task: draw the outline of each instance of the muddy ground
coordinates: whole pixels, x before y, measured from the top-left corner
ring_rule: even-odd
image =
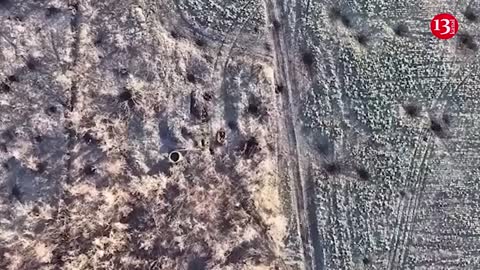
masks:
[[[480,269],[479,166],[478,32],[480,3],[473,1],[366,1],[221,0],[28,1],[0,0],[0,217],[0,269],[244,269]],[[438,40],[429,33],[430,18],[441,12],[453,13],[461,23],[458,35],[450,40]],[[168,155],[175,150],[182,158],[174,164]]]

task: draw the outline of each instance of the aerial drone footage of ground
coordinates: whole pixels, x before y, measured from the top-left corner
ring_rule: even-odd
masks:
[[[121,0],[0,0],[0,223],[0,269],[143,269],[192,270],[215,269],[237,270],[480,269],[480,106],[478,48],[480,1],[407,0]],[[447,12],[459,19],[459,32],[453,39],[439,40],[430,33],[429,24],[434,15]]]

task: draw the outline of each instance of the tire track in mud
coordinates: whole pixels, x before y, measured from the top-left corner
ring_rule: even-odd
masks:
[[[72,130],[70,117],[69,114],[73,112],[77,106],[78,96],[78,80],[76,77],[72,82],[71,88],[69,90],[70,94],[68,106],[66,112],[69,112],[64,116],[67,121],[66,132],[68,136],[67,155],[67,160],[66,164],[67,168],[67,182],[70,183],[72,182],[71,169],[73,158],[72,153],[76,139],[75,138],[75,132]],[[70,30],[73,36],[73,40],[71,46],[71,51],[70,53],[73,60],[71,65],[68,68],[68,70],[73,71],[78,64],[79,53],[80,47],[80,31],[79,26],[81,19],[81,15],[78,2],[74,2],[69,5],[72,13],[70,21]]]
[[[424,148],[426,150],[420,156],[420,162],[417,169],[415,165],[419,146],[415,148],[414,153],[406,179],[410,179],[416,171],[417,173],[413,183],[407,183],[405,189],[412,191],[412,196],[405,201],[403,197],[398,208],[397,221],[394,229],[396,232],[392,238],[391,245],[393,248],[389,253],[387,265],[387,269],[390,270],[394,269],[398,257],[398,262],[402,261],[401,254],[399,257],[397,253],[400,248],[402,255],[406,249],[405,245],[406,241],[410,236],[409,232],[412,224],[410,224],[415,217],[420,199],[423,195],[426,178],[423,174],[426,166],[428,166],[427,159],[432,149],[432,136],[429,134],[427,144]],[[419,187],[423,187],[420,190]]]
[[[302,175],[299,154],[299,147],[297,139],[297,128],[293,121],[295,111],[292,101],[292,89],[295,88],[295,83],[289,76],[290,72],[294,73],[294,68],[291,64],[291,61],[283,30],[287,26],[283,24],[283,27],[277,28],[273,27],[271,33],[274,48],[275,82],[279,85],[283,85],[286,90],[282,97],[278,97],[277,101],[281,116],[279,126],[282,126],[283,134],[280,132],[279,144],[285,144],[288,157],[283,157],[283,163],[288,165],[284,168],[278,168],[284,170],[290,181],[290,185],[294,188],[293,195],[299,234],[301,239],[301,251],[303,256],[302,269],[310,270],[315,269],[312,260],[312,250],[310,236],[310,228],[308,218],[308,214],[313,212],[308,211],[309,202],[305,197],[305,185]],[[277,21],[283,13],[281,9],[274,0],[264,0],[269,24]]]
[[[406,263],[406,257],[409,253],[408,248],[410,241],[412,228],[415,227],[414,221],[417,215],[418,207],[422,199],[426,186],[427,173],[425,170],[432,153],[434,144],[432,134],[428,134],[427,141],[424,153],[421,157],[420,163],[415,181],[412,189],[412,184],[407,184],[405,189],[411,189],[414,193],[404,206],[403,212],[400,205],[397,212],[397,225],[395,226],[397,233],[392,239],[393,253],[389,253],[387,269],[392,270],[397,264],[399,269],[403,269]],[[446,75],[447,83],[442,87],[429,108],[434,110],[437,103],[444,101],[448,101],[469,78],[474,71],[472,67],[470,71],[466,70],[467,66],[473,66],[478,58],[474,58],[458,68],[454,71],[452,70]],[[451,84],[448,80],[456,77],[464,70],[467,74],[460,78],[460,82],[451,89],[447,87]],[[416,145],[410,166],[409,173],[406,179],[409,179],[413,173],[416,154],[420,147]],[[440,109],[442,113],[446,110],[441,104]],[[428,130],[422,134],[422,137],[426,136]],[[396,254],[400,247],[400,254]],[[401,214],[401,218],[398,217]]]

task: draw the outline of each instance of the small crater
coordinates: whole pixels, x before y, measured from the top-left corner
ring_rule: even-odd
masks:
[[[119,101],[122,103],[127,103],[128,107],[133,108],[135,107],[135,101],[133,95],[131,91],[127,89],[123,89],[125,90],[118,96]]]
[[[129,73],[128,69],[124,67],[119,67],[121,68],[114,69],[114,72],[119,76],[123,78],[126,78],[129,74]]]
[[[400,197],[404,198],[406,196],[406,192],[403,190],[402,189],[399,193]]]
[[[441,124],[437,120],[431,119],[430,124],[430,128],[437,136],[442,137],[443,137],[444,133],[444,130]]]
[[[141,205],[133,205],[132,210],[128,215],[120,220],[120,222],[128,224],[130,229],[141,231],[144,231],[151,228],[155,226],[155,222],[153,218],[148,209],[147,209]]]
[[[357,167],[356,170],[356,172],[358,176],[360,179],[365,181],[370,179],[370,174],[366,168],[362,167]]]
[[[21,201],[22,197],[22,192],[20,188],[17,184],[14,184],[11,190],[11,197],[19,201]]]
[[[249,103],[247,108],[247,112],[252,115],[256,117],[263,117],[267,115],[267,113],[266,109],[262,104],[260,100],[256,97],[252,95],[249,99]]]
[[[332,162],[325,163],[323,167],[326,173],[330,175],[335,175],[341,172],[341,167],[339,163],[334,161]]]
[[[8,149],[6,143],[1,143],[0,146],[0,152],[2,152],[7,153],[8,151]]]
[[[446,126],[450,126],[451,124],[451,116],[447,113],[443,113],[442,116],[442,120],[445,124]]]
[[[363,33],[360,33],[356,35],[355,38],[360,45],[365,46],[366,46],[369,40],[368,36],[367,35]]]
[[[313,53],[310,51],[304,51],[302,54],[302,60],[305,65],[309,67],[310,67],[314,64],[315,60]]]
[[[464,13],[465,18],[470,21],[473,22],[477,22],[478,20],[478,16],[475,11],[470,8],[467,8]]]
[[[87,144],[89,145],[98,144],[98,140],[93,136],[92,137],[91,133],[88,132],[83,135],[83,141]]]
[[[478,46],[476,42],[474,40],[472,36],[466,33],[464,33],[459,35],[459,39],[460,47],[469,49],[473,51],[477,51],[478,50]]]
[[[202,38],[198,38],[195,40],[195,44],[199,47],[203,47],[206,46],[206,41]]]
[[[37,218],[40,214],[40,208],[36,205],[32,208],[31,213],[33,216],[37,216]]]
[[[403,37],[407,36],[409,32],[409,30],[408,26],[403,23],[398,23],[393,29],[394,33],[398,36]]]
[[[51,6],[47,8],[45,15],[48,18],[50,18],[55,16],[59,14],[62,11],[58,8],[53,6]]]
[[[36,165],[35,171],[40,174],[43,174],[46,170],[48,166],[48,163],[46,162],[38,162]]]
[[[340,10],[340,8],[336,7],[332,7],[329,13],[330,18],[333,20],[340,20],[343,25],[348,28],[351,28],[352,26],[352,22],[351,18]]]
[[[6,162],[5,161],[2,165],[3,168],[7,171],[11,170],[10,169],[10,165]]]
[[[191,73],[187,73],[186,77],[188,82],[192,83],[196,83],[196,79],[195,75]]]
[[[406,114],[411,117],[416,117],[420,116],[422,109],[418,104],[412,103],[406,103],[408,104],[404,104],[403,107],[405,111]]]
[[[6,130],[2,133],[2,136],[7,142],[12,141],[16,138],[17,134],[15,130],[12,128],[10,128]]]
[[[242,151],[245,157],[249,159],[253,157],[256,153],[260,151],[259,143],[255,137],[251,137],[246,141],[244,142],[242,147]]]
[[[171,30],[170,33],[171,37],[175,39],[178,39],[179,38],[179,34],[174,30]]]
[[[34,56],[29,56],[26,61],[26,67],[31,71],[35,71],[39,68],[41,63],[40,63],[39,59],[32,57]]]
[[[38,143],[44,142],[43,141],[43,136],[39,135],[38,135],[34,137],[34,141]]]
[[[11,75],[7,77],[7,81],[12,82],[10,83],[17,82],[19,81],[16,75]]]
[[[255,115],[258,115],[259,113],[259,109],[258,104],[257,104],[253,102],[249,104],[247,108],[248,113]]]
[[[105,32],[101,31],[100,32],[99,31],[95,37],[94,42],[95,47],[96,46],[100,46],[103,42],[104,44],[104,42],[106,38],[106,36]]]
[[[91,176],[96,174],[97,170],[96,166],[92,164],[89,164],[85,166],[83,170],[84,174],[88,176]]]
[[[264,47],[267,52],[271,52],[272,51],[271,44],[267,42],[265,44],[264,42]]]
[[[213,94],[210,92],[205,92],[203,95],[204,100],[208,102],[212,100],[213,98]]]
[[[274,19],[272,23],[274,30],[278,31],[281,27],[281,23],[276,19]]]
[[[275,88],[275,92],[276,94],[280,94],[284,92],[284,86],[281,84],[277,84]]]
[[[232,120],[227,122],[227,127],[228,125],[229,129],[233,130],[237,130],[238,128],[238,123],[236,121]]]
[[[370,265],[371,263],[371,259],[368,257],[364,257],[362,260],[363,264],[366,265]]]
[[[0,85],[0,92],[5,93],[9,93],[11,92],[11,88],[10,85],[6,84],[8,83],[2,82]]]
[[[58,108],[56,106],[52,105],[53,106],[49,106],[47,109],[47,113],[50,115],[56,114],[58,112]]]

